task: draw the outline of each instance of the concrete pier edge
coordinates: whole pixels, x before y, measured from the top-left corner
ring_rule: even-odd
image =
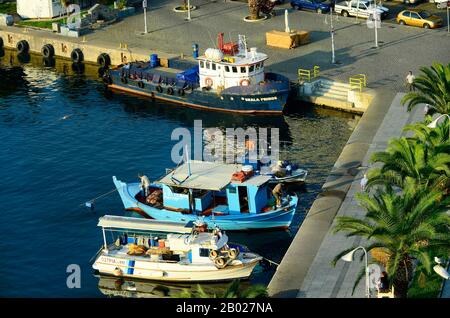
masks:
[[[297,296],[304,280],[325,236],[330,229],[332,223],[349,189],[357,174],[371,143],[387,112],[396,92],[381,89],[376,91],[373,101],[364,114],[343,149],[323,186],[322,191],[314,202],[281,262],[268,286],[268,292],[271,297],[293,298]]]

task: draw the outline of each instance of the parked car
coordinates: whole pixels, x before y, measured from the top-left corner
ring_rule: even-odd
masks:
[[[367,18],[373,14],[373,9],[375,5],[373,0],[351,0],[349,1],[344,1],[340,2],[335,5],[335,11],[336,13],[346,17],[351,16],[357,16],[363,18]],[[385,7],[380,5],[376,5],[376,10],[380,17],[381,18],[385,18],[389,13],[389,9]]]
[[[400,12],[397,16],[396,20],[398,24],[404,25],[408,25],[421,27],[426,28],[437,28],[443,25],[443,20],[439,17],[431,14],[427,11],[423,10],[405,10]]]
[[[439,9],[443,9],[447,8],[448,4],[446,4],[450,1],[446,0],[435,0],[434,3],[435,3],[437,8]]]
[[[323,13],[329,12],[330,8],[330,4],[325,2],[327,0],[291,0],[290,5],[291,3],[291,7],[295,9],[296,8],[299,10],[310,10],[315,11],[320,14]]]

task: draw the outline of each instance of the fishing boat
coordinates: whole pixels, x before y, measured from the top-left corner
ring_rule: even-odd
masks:
[[[248,49],[245,36],[240,35],[238,43],[232,42],[224,43],[222,32],[218,37],[218,48],[209,48],[205,50],[204,54],[196,58],[195,64],[183,63],[177,63],[169,61],[169,67],[163,67],[154,61],[144,62],[138,61],[125,64],[111,69],[106,72],[103,79],[109,88],[145,96],[154,99],[159,99],[184,106],[201,109],[246,114],[281,114],[286,104],[290,88],[289,79],[279,74],[265,72],[264,63],[269,57],[255,48]]]
[[[102,228],[104,242],[102,247],[99,251],[93,264],[93,269],[99,273],[104,275],[161,281],[184,282],[199,282],[224,281],[248,278],[257,264],[262,260],[261,256],[250,252],[243,246],[229,243],[227,234],[217,227],[208,230],[208,225],[201,220],[195,222],[181,223],[135,218],[106,215],[99,219],[98,225]],[[106,231],[113,233],[113,243],[108,243]]]
[[[160,220],[179,222],[195,221],[199,216],[203,217],[207,223],[214,223],[224,230],[246,230],[268,228],[288,228],[293,218],[298,201],[297,195],[286,195],[281,198],[281,204],[277,205],[268,185],[273,176],[255,175],[252,166],[192,160],[188,160],[151,184],[148,196],[144,196],[139,183],[126,183],[119,180],[114,176],[113,181],[126,209],[137,212],[145,216]]]

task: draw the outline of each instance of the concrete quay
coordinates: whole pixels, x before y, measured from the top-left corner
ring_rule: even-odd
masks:
[[[359,124],[349,139],[323,187],[323,191],[312,205],[305,219],[269,285],[269,294],[274,297],[290,297],[309,298],[364,297],[364,280],[358,285],[353,296],[351,293],[355,279],[363,264],[355,260],[353,263],[338,262],[335,268],[330,263],[338,253],[347,248],[357,246],[361,243],[359,238],[347,238],[344,233],[333,234],[332,230],[335,223],[335,217],[341,215],[363,217],[366,212],[358,204],[354,196],[360,189],[359,181],[369,165],[368,161],[373,152],[384,150],[390,138],[402,136],[402,129],[405,125],[423,119],[423,111],[420,106],[410,113],[399,103],[404,93],[385,92],[376,96],[372,104],[362,117]]]

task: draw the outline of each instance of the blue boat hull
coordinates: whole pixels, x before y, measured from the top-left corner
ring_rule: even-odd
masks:
[[[288,80],[279,75],[274,74],[272,76],[281,78],[279,82],[265,85],[251,85],[247,87],[234,87],[219,92],[196,89],[182,89],[172,86],[139,79],[123,78],[119,70],[110,70],[108,77],[108,86],[110,89],[123,91],[129,93],[166,101],[180,105],[199,109],[246,114],[267,115],[281,115],[287,102],[289,91],[289,84]]]
[[[292,196],[289,205],[280,209],[256,214],[250,213],[233,214],[229,215],[202,216],[205,222],[211,224],[215,224],[224,230],[244,230],[261,229],[288,228],[292,221],[298,201],[297,196]],[[167,220],[175,222],[186,222],[198,220],[199,216],[195,214],[185,214],[164,209],[158,209],[142,203],[135,198],[136,194],[140,191],[140,187],[139,183],[125,183],[113,177],[114,183],[126,209],[138,212],[152,218],[159,220]]]

